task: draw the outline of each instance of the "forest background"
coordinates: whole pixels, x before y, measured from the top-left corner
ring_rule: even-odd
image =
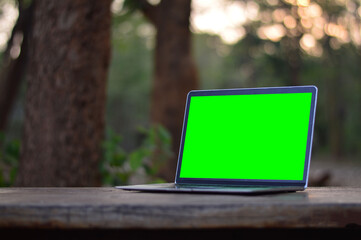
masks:
[[[288,0],[246,1],[226,0],[194,0],[183,8],[175,8],[164,1],[129,1],[116,0],[109,2],[111,11],[111,55],[107,77],[104,134],[99,162],[102,184],[109,185],[172,180],[174,164],[169,165],[164,175],[164,165],[177,155],[177,146],[180,135],[169,123],[183,121],[178,113],[169,115],[166,120],[155,117],[154,106],[156,86],[154,82],[158,48],[167,45],[160,36],[164,34],[170,38],[173,29],[152,19],[152,11],[156,8],[169,12],[174,11],[188,21],[184,26],[189,30],[190,52],[186,59],[191,58],[193,71],[194,83],[181,82],[188,77],[179,75],[179,88],[185,87],[181,90],[263,87],[305,85],[316,85],[319,89],[311,169],[315,185],[344,184],[357,185],[361,169],[361,8],[359,0]],[[6,104],[11,107],[7,114],[0,115],[4,123],[1,127],[0,186],[13,186],[19,174],[19,163],[23,141],[27,84],[25,80],[27,68],[21,65],[15,72],[20,74],[13,100]],[[2,84],[9,75],[7,59],[20,59],[27,29],[31,29],[31,24],[25,21],[18,35],[12,34],[21,16],[25,18],[27,13],[32,11],[33,1],[1,0],[0,5],[0,42],[2,74]],[[165,51],[165,59],[179,56],[177,52]],[[8,89],[1,84],[0,95],[4,96]],[[339,169],[344,169],[342,180],[337,178]],[[159,92],[166,94],[164,85]]]

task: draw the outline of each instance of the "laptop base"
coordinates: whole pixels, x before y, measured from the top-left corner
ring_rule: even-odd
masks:
[[[177,185],[173,183],[162,183],[160,184],[146,184],[142,185],[120,186],[116,186],[116,188],[131,191],[154,192],[171,192],[178,193],[176,192],[189,193],[218,193],[241,194],[255,194],[272,193],[289,192],[300,191],[304,190],[304,187],[290,186],[234,186],[196,185]]]

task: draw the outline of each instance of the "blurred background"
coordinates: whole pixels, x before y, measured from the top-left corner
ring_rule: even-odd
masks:
[[[171,181],[174,177],[175,158],[177,154],[186,92],[192,89],[215,89],[307,85],[316,85],[319,90],[311,167],[310,186],[361,186],[361,2],[357,0],[267,0],[263,1],[249,0],[213,0],[167,1],[154,0],[142,1],[113,0],[109,3],[111,18],[110,32],[111,54],[106,82],[106,101],[104,105],[104,125],[100,130],[105,133],[100,147],[99,168],[102,185]],[[33,21],[28,20],[37,7],[36,1],[0,0],[0,49],[1,53],[0,72],[0,114],[1,122],[0,186],[14,186],[18,176],[23,147],[26,102],[28,61],[17,61],[32,43],[24,43],[27,35],[31,35]],[[11,92],[10,97],[3,97]]]

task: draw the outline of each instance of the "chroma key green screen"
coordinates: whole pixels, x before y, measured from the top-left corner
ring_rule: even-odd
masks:
[[[312,95],[312,93],[281,93],[277,94],[228,95],[214,96],[191,96],[180,171],[180,178],[238,179],[263,180],[302,180],[303,178]]]

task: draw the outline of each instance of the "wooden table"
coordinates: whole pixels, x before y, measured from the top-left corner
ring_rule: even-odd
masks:
[[[306,233],[316,237],[320,235],[351,234],[355,236],[361,234],[361,188],[333,188],[310,188],[302,192],[250,196],[234,195],[208,194],[185,194],[129,192],[112,188],[0,188],[0,236],[22,237],[31,234],[39,234],[45,238],[52,234],[60,237],[67,233],[73,236],[91,238],[103,237],[138,236],[153,236],[159,239],[172,234],[172,239],[210,235],[211,236],[224,235],[237,236],[250,234],[254,237],[272,234],[285,235],[294,234],[292,238],[303,237]]]

